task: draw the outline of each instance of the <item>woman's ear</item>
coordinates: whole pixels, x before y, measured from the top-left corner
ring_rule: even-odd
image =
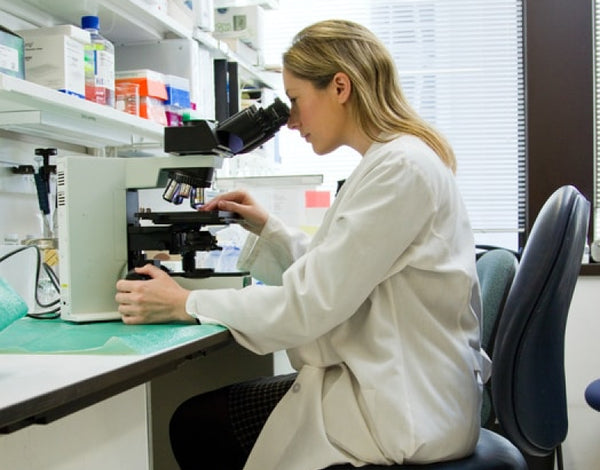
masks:
[[[338,72],[333,76],[332,84],[336,93],[339,103],[345,103],[349,99],[352,87],[352,83],[349,77],[346,73],[342,72]]]

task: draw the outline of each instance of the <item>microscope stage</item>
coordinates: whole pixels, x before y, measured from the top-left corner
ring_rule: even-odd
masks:
[[[138,218],[151,221],[156,224],[181,224],[214,225],[225,225],[240,220],[240,216],[234,212],[222,211],[211,211],[207,212],[201,211],[190,211],[186,212],[145,212],[135,213]]]

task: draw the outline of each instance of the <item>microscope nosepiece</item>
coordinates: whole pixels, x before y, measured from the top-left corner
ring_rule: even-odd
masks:
[[[164,200],[177,205],[181,204],[185,199],[189,199],[191,207],[195,209],[204,204],[204,187],[209,187],[212,181],[213,168],[193,168],[191,169],[174,171],[170,173],[168,181],[162,196]]]

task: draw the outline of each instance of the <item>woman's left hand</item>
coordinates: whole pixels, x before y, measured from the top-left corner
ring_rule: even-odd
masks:
[[[162,323],[177,321],[191,323],[195,322],[194,318],[186,313],[185,305],[190,292],[178,284],[165,272],[153,265],[148,264],[142,267],[135,268],[136,273],[149,276],[149,280],[119,280],[116,285],[117,292],[115,299],[119,305],[118,310],[122,317],[122,321],[127,324]]]

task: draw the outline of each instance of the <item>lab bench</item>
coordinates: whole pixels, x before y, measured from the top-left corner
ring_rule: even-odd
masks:
[[[155,350],[149,353],[107,354],[97,351],[49,353],[0,353],[0,467],[14,470],[37,469],[53,470],[121,468],[131,470],[156,470],[176,468],[168,440],[168,420],[179,403],[196,394],[242,380],[272,374],[273,361],[271,356],[257,356],[237,345],[227,329],[209,325],[198,325],[196,337],[165,347],[155,344]]]

